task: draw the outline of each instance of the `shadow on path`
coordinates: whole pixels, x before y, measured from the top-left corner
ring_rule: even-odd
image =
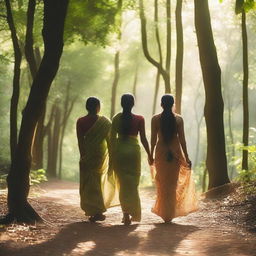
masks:
[[[132,225],[127,227],[123,225],[111,226],[103,226],[100,224],[94,224],[87,222],[76,222],[78,223],[73,223],[66,226],[52,239],[43,243],[22,248],[9,250],[4,246],[1,250],[1,255],[37,256],[46,255],[52,256],[69,255],[113,255],[120,251],[131,250],[135,250],[139,243],[139,239],[135,233],[129,234],[136,229],[138,225]]]
[[[200,229],[195,226],[191,225],[184,225],[173,223],[167,224],[161,223],[157,223],[159,224],[154,224],[154,228],[149,231],[144,245],[141,251],[145,251],[145,254],[154,255],[172,255],[172,253],[176,253],[177,248],[183,240],[186,240],[186,237],[190,234],[199,230]]]

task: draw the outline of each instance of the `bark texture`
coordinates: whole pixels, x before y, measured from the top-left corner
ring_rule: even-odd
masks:
[[[8,190],[8,205],[9,213],[4,221],[10,221],[15,219],[19,221],[28,222],[33,222],[41,219],[40,217],[28,202],[27,199],[29,192],[30,185],[29,182],[29,176],[31,164],[31,149],[33,137],[36,125],[44,109],[51,84],[57,72],[59,65],[59,61],[61,57],[63,48],[63,37],[64,25],[68,3],[68,0],[44,0],[44,20],[43,31],[42,31],[45,49],[43,58],[41,64],[33,82],[31,88],[27,103],[23,113],[19,136],[16,152],[11,164],[11,168],[7,178]]]
[[[223,109],[224,107],[221,89],[221,70],[218,61],[217,54],[212,31],[208,0],[194,0],[195,8],[195,22],[201,67],[202,71],[206,98],[204,111],[207,133],[207,155],[206,164],[209,175],[209,189],[222,185],[229,182],[227,170],[227,164],[225,146],[225,141],[223,117]]]

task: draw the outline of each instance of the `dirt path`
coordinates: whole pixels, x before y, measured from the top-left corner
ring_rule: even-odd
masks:
[[[120,224],[121,214],[120,207],[110,208],[106,214],[107,218],[104,223],[94,224],[88,223],[79,207],[78,184],[63,182],[59,183],[46,183],[38,193],[37,197],[31,199],[32,204],[38,211],[49,223],[30,227],[17,225],[12,226],[5,229],[0,229],[1,233],[0,243],[0,256],[7,256],[13,255],[26,256],[34,256],[47,255],[51,256],[70,255],[93,255],[97,256],[106,255],[191,255],[195,256],[208,255],[220,256],[225,255],[256,255],[256,237],[234,226],[231,222],[227,220],[222,212],[209,209],[210,205],[206,203],[201,205],[201,210],[186,217],[176,218],[172,224],[163,224],[160,218],[152,214],[150,210],[153,203],[154,193],[153,189],[143,189],[141,192],[142,210],[143,218],[141,223],[126,227]]]

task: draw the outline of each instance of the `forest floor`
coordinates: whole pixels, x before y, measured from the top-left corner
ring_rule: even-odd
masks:
[[[31,225],[24,225],[14,224],[6,226],[0,226],[0,256],[7,256],[15,255],[20,256],[36,256],[47,255],[51,256],[78,255],[93,255],[97,256],[106,255],[189,255],[198,256],[207,255],[211,256],[234,255],[256,255],[256,202],[255,184],[249,184],[245,187],[234,184],[226,185],[219,189],[208,194],[209,197],[218,195],[219,199],[202,199],[198,211],[187,216],[174,219],[173,223],[163,224],[160,218],[151,213],[155,193],[153,188],[141,189],[142,213],[142,221],[126,227],[120,223],[121,215],[120,207],[113,207],[106,212],[106,221],[99,223],[88,223],[79,205],[78,184],[69,182],[62,182],[50,181],[32,189],[29,201],[45,220],[43,224]],[[2,190],[0,196],[0,214],[6,213],[6,191]]]

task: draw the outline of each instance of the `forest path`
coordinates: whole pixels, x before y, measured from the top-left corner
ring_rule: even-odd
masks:
[[[154,201],[154,189],[142,189],[140,194],[142,203],[142,221],[139,223],[135,223],[130,226],[123,226],[120,222],[122,216],[120,207],[114,207],[108,210],[106,214],[107,217],[105,221],[97,224],[87,222],[79,205],[78,184],[67,182],[50,182],[42,185],[36,197],[31,198],[31,202],[40,214],[48,222],[34,227],[25,228],[10,227],[6,232],[1,232],[0,247],[0,256],[7,256],[13,255],[26,256],[36,256],[47,255],[51,256],[70,255],[93,255],[97,256],[106,255],[183,255],[191,255],[195,256],[208,255],[220,256],[225,255],[256,255],[256,237],[247,233],[236,227],[230,222],[225,220],[225,216],[221,213],[216,214],[213,210],[209,210],[207,203],[201,203],[201,210],[184,217],[176,218],[172,224],[163,224],[160,218],[150,212]],[[23,240],[11,234],[12,228],[20,236],[27,237]]]

